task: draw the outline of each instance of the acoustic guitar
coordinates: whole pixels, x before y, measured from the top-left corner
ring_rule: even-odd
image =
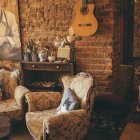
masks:
[[[74,8],[76,14],[73,22],[72,25],[73,30],[76,35],[87,36],[94,34],[97,31],[98,25],[97,21],[93,13],[94,9],[94,4],[91,4],[87,3],[87,0],[80,0],[76,2]]]

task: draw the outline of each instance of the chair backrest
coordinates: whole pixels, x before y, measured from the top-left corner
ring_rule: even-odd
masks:
[[[62,81],[64,88],[64,92],[70,87],[73,92],[74,90],[74,92],[81,103],[81,108],[86,108],[87,104],[88,97],[89,97],[88,95],[90,91],[90,90],[93,86],[93,77],[88,73],[80,72],[82,73],[79,73],[75,76],[66,76],[62,77]]]
[[[16,76],[15,75],[15,71],[10,71],[3,69],[1,69],[0,72],[0,76],[2,79],[2,84],[5,94],[6,97],[10,98],[14,98],[14,92],[15,88],[18,84],[18,78],[20,77]]]

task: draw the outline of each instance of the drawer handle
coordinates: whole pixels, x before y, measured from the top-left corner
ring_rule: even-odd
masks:
[[[59,69],[59,66],[56,66],[57,69]]]
[[[34,66],[36,65],[32,65],[32,68],[36,67]]]

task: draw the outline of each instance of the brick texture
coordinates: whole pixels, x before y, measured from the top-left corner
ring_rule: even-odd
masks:
[[[82,40],[75,42],[76,53],[77,71],[78,72],[82,71],[89,72],[95,77],[96,83],[96,90],[97,94],[105,93],[110,92],[117,92],[118,87],[119,71],[120,54],[119,50],[120,38],[120,16],[119,12],[120,6],[118,0],[102,0],[98,1],[96,0],[92,0],[95,6],[94,13],[96,17],[99,24],[99,28],[95,34],[88,37],[82,37]],[[68,33],[68,29],[72,23],[74,11],[73,12],[74,0],[19,0],[20,12],[21,29],[22,37],[22,43],[24,48],[25,42],[29,39],[35,39],[41,41],[42,46],[44,46],[49,42],[51,44],[57,35],[65,37]]]
[[[134,65],[135,63],[134,68],[135,68],[134,83],[134,87],[136,94],[137,92],[137,96],[138,98],[139,91],[138,86],[139,88],[140,80],[140,7],[139,9],[140,5],[140,1],[139,0],[135,0],[134,7],[134,45],[133,52],[133,56],[137,58],[138,59],[134,59]]]
[[[134,43],[133,56],[136,57],[140,57],[140,46],[139,48],[140,42],[140,10],[139,9],[140,5],[140,1],[138,0],[135,1],[134,10]]]

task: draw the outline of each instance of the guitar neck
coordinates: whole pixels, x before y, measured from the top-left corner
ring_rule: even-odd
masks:
[[[93,4],[93,0],[82,0],[82,7],[87,7],[87,4]]]
[[[88,5],[89,4],[93,4],[94,3],[93,0],[87,0]]]
[[[93,0],[86,0],[86,3],[89,4],[94,4]]]
[[[86,9],[87,5],[87,0],[82,0],[82,7],[85,7]]]

